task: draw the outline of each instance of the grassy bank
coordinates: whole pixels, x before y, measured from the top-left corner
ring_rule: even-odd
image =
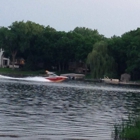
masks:
[[[30,74],[30,76],[34,75],[32,76],[37,75],[44,75],[45,74],[45,70],[35,71],[27,71],[23,70],[25,71],[18,69],[14,69],[14,70],[10,68],[0,68],[0,74],[5,75],[18,76],[29,76]]]
[[[130,119],[126,122],[122,122],[122,124],[120,125],[115,125],[114,130],[114,140],[140,140],[140,116],[139,116],[135,118],[128,118]]]

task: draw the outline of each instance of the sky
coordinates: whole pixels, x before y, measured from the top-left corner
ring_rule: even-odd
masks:
[[[101,34],[109,38],[115,35],[117,36],[121,36],[123,34],[132,30],[135,30],[140,27],[140,0],[0,0],[0,26],[9,27],[13,22],[18,21],[31,21],[37,23],[41,25],[53,27],[54,28],[58,31],[64,31],[66,32],[74,30],[74,28],[79,27],[85,27],[94,30],[94,29],[98,30],[99,34]]]

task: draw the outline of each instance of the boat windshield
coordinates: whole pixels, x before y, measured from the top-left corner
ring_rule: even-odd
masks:
[[[56,77],[57,75],[53,73],[49,74],[49,77]]]

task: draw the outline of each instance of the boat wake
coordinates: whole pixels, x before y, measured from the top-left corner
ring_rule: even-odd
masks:
[[[52,82],[44,77],[37,76],[33,77],[25,77],[21,78],[13,77],[8,76],[0,75],[0,79],[4,79],[13,80],[17,80],[30,81],[34,81],[47,82]]]
[[[140,93],[140,92],[139,88],[124,87],[116,86],[117,87],[113,86],[109,86],[102,84],[96,85],[98,84],[88,83],[88,84],[80,82],[82,83],[80,83],[75,81],[69,82],[59,84],[57,83],[58,84],[54,84],[57,82],[53,82],[45,78],[45,77],[38,76],[30,77],[25,77],[21,78],[13,77],[8,76],[0,75],[0,79],[3,80],[4,78],[7,82],[7,80],[19,81],[23,81],[30,82],[30,81],[35,82],[42,82],[46,83],[44,82],[51,83],[52,84],[50,84],[47,84],[47,85],[52,87],[53,86],[72,88],[92,90],[98,90],[109,91],[124,92],[131,92]],[[53,85],[52,82],[53,83],[54,83]]]

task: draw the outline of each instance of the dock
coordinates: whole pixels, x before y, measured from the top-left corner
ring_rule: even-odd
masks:
[[[119,79],[102,79],[102,82],[106,84],[115,85],[128,86],[140,87],[140,83],[132,81],[126,81],[128,82],[123,81],[119,81]]]
[[[85,77],[85,75],[83,74],[69,73],[65,74],[61,74],[60,76],[65,76],[69,78],[69,79],[76,80],[83,80]]]

